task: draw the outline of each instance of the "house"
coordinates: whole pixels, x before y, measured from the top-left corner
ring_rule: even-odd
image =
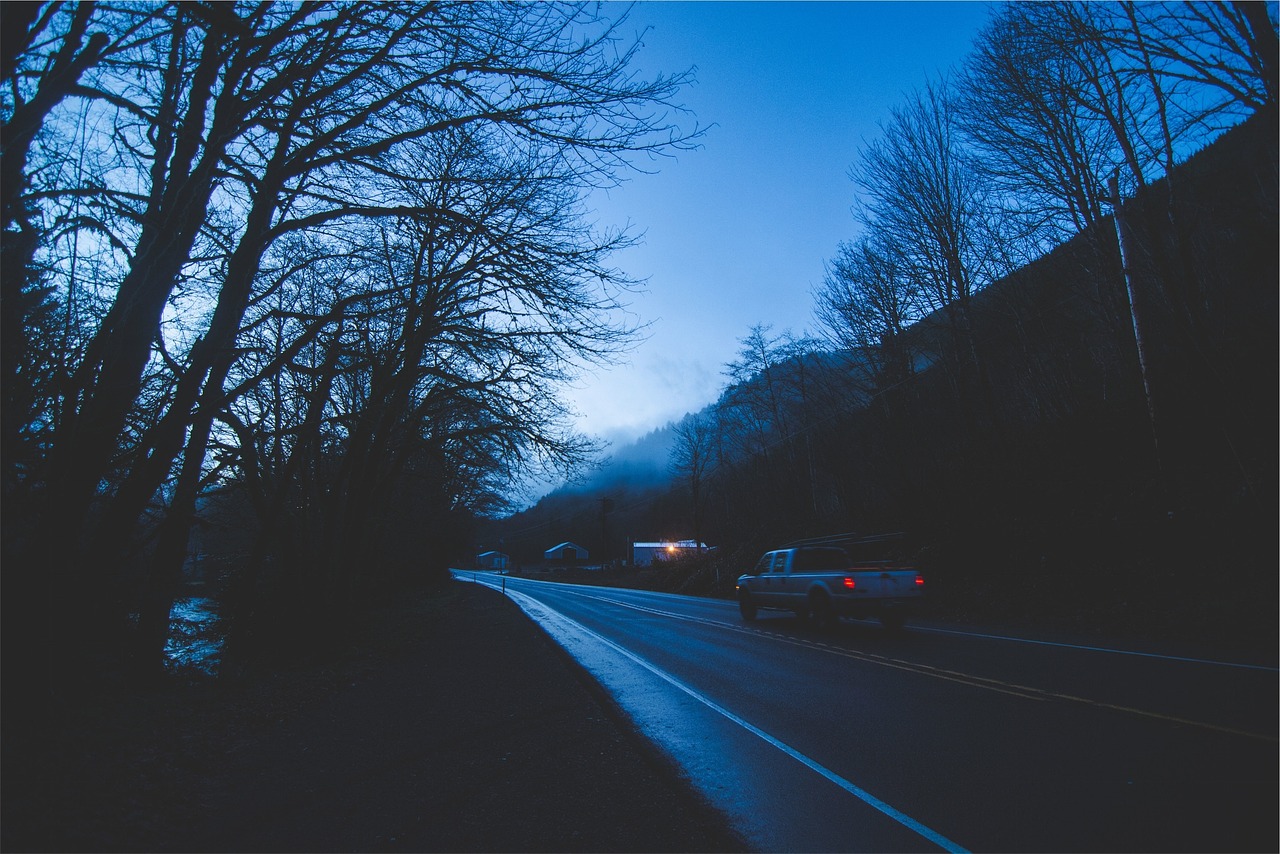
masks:
[[[499,551],[490,550],[476,556],[476,564],[478,569],[502,571],[508,569],[510,560],[508,555]]]
[[[566,563],[574,563],[587,559],[589,555],[587,550],[571,542],[564,542],[544,552],[544,559],[549,562]]]
[[[673,560],[691,553],[697,553],[708,549],[705,543],[700,544],[693,540],[681,540],[679,541],[649,542],[636,542],[632,544],[632,558],[634,566],[647,566],[665,560]]]

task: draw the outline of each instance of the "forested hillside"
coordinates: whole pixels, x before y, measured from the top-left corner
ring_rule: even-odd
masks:
[[[1277,481],[1277,162],[1275,116],[1259,114],[1123,205],[1130,282],[1146,347],[1140,363],[1115,225],[1109,216],[1045,256],[973,295],[969,307],[972,349],[959,352],[946,310],[931,313],[873,351],[804,349],[758,328],[744,340],[744,362],[759,369],[727,389],[716,404],[678,424],[671,480],[665,491],[636,489],[624,480],[589,494],[559,493],[483,535],[503,537],[513,556],[536,561],[538,546],[570,538],[598,552],[608,532],[607,555],[618,556],[624,539],[700,538],[719,548],[722,586],[757,552],[795,538],[840,532],[906,531],[915,556],[929,571],[935,597],[988,614],[1057,614],[1104,621],[1185,622],[1190,631],[1246,623],[1265,637],[1275,628]],[[617,508],[605,519],[599,500],[607,496]],[[691,584],[678,574],[666,583]]]

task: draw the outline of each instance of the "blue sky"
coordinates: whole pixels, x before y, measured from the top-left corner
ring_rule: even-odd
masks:
[[[756,324],[772,324],[774,331],[816,332],[811,297],[840,241],[853,237],[854,188],[847,174],[860,149],[907,92],[959,64],[988,15],[988,4],[973,2],[650,2],[636,3],[626,28],[644,34],[639,69],[648,75],[696,67],[696,81],[679,99],[708,130],[700,148],[651,165],[658,173],[638,176],[590,201],[601,226],[626,225],[645,235],[641,245],[615,255],[615,266],[647,281],[647,291],[631,299],[631,312],[650,326],[647,340],[630,353],[623,364],[583,379],[567,396],[580,413],[579,430],[620,443],[714,402],[724,383],[723,366],[736,357],[738,342]]]

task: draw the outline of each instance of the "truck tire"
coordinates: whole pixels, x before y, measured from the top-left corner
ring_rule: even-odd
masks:
[[[830,630],[836,624],[837,618],[829,597],[826,593],[820,590],[815,590],[809,594],[809,614],[815,628],[821,631]]]
[[[757,607],[748,591],[742,590],[739,596],[739,607],[742,618],[748,622],[754,621],[757,616]]]

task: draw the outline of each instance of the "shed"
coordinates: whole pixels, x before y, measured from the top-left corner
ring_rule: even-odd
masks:
[[[548,549],[544,553],[545,560],[555,562],[571,563],[587,559],[589,555],[587,550],[571,542],[565,542]]]
[[[508,568],[509,564],[509,556],[499,551],[491,550],[477,555],[476,560],[477,568],[489,570],[504,570]]]

